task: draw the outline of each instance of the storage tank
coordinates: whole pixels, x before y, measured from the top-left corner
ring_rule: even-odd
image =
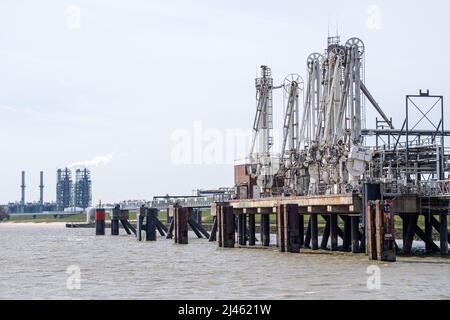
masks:
[[[86,212],[86,222],[89,224],[95,223],[95,221],[96,209],[92,207],[90,208],[88,208]]]

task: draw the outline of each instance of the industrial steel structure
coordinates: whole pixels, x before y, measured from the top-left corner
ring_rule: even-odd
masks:
[[[299,97],[303,90],[303,79],[297,75],[289,75],[281,86],[274,87],[270,67],[261,66],[261,77],[256,80],[257,106],[253,129],[253,140],[245,171],[257,184],[246,184],[248,198],[262,198],[276,196],[332,195],[363,192],[363,183],[381,183],[391,196],[413,192],[417,194],[449,194],[442,184],[449,167],[450,156],[445,147],[445,137],[450,134],[444,130],[443,107],[443,96],[431,96],[428,92],[406,97],[406,117],[402,129],[395,130],[392,121],[383,111],[365,84],[364,58],[365,46],[362,40],[353,37],[342,45],[339,37],[330,37],[324,54],[314,53],[307,58],[307,77],[305,97],[301,111]],[[281,154],[273,154],[273,105],[272,90],[283,87],[285,94],[285,104]],[[375,108],[382,120],[376,123],[376,130],[365,129],[366,100]],[[417,100],[426,98],[432,102],[428,108],[421,107]],[[417,111],[419,118],[414,123],[411,119],[411,110]],[[431,119],[429,113],[435,109],[439,110],[437,119]],[[370,145],[371,136],[376,136],[376,145]],[[429,128],[420,127],[425,121]]]
[[[92,195],[91,188],[92,184],[90,171],[85,168],[83,169],[77,169],[76,172],[75,182],[74,189],[74,206],[80,208],[85,209],[91,206],[92,200]]]
[[[72,175],[71,171],[67,168],[63,169],[57,169],[56,199],[58,210],[63,210],[66,208],[73,206],[73,196],[72,192],[73,184]]]
[[[91,174],[89,170],[85,168],[81,169],[80,168],[75,171],[75,182],[73,182],[72,173],[70,169],[66,168],[57,170],[57,185],[56,189],[58,210],[63,210],[70,207],[85,209],[91,206],[92,202],[92,185]]]
[[[340,37],[329,37],[325,53],[313,53],[307,59],[307,80],[304,88],[302,77],[295,75],[289,75],[281,86],[274,86],[270,67],[261,66],[261,77],[256,80],[257,102],[252,144],[246,164],[235,166],[236,200],[218,204],[214,210],[222,233],[220,246],[232,246],[234,229],[233,215],[238,217],[238,231],[241,245],[246,243],[247,226],[254,231],[254,214],[261,214],[261,228],[268,232],[268,215],[276,213],[278,229],[277,245],[283,250],[297,252],[300,247],[318,248],[318,215],[326,221],[321,247],[326,248],[331,235],[331,250],[336,250],[338,235],[340,229],[338,216],[342,218],[344,230],[340,233],[345,251],[351,246],[353,252],[364,250],[373,258],[395,261],[395,252],[398,248],[395,238],[395,215],[403,220],[403,252],[410,253],[415,235],[424,240],[428,252],[439,251],[443,254],[448,254],[448,221],[450,193],[450,181],[448,177],[450,157],[445,140],[450,132],[445,130],[443,97],[430,95],[429,91],[406,97],[405,118],[401,129],[395,129],[391,118],[386,115],[365,84],[365,46],[362,40],[354,37],[342,44]],[[276,89],[284,89],[284,116],[281,154],[275,154],[272,135],[274,111],[272,92]],[[366,100],[379,115],[373,129],[366,129]],[[440,234],[440,248],[433,241],[433,228]],[[418,216],[425,216],[425,231],[418,226]],[[305,215],[310,217],[305,236],[303,222]],[[305,94],[302,105],[301,96],[304,90]],[[268,233],[260,235],[267,240]]]

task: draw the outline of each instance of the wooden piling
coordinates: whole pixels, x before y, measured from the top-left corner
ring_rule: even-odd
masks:
[[[359,245],[359,235],[360,237],[359,230],[359,216],[349,216],[346,218],[351,220],[351,245],[352,253],[359,253],[360,246]]]
[[[114,236],[118,236],[119,234],[119,220],[117,219],[112,219],[111,222],[111,235]]]
[[[202,226],[202,211],[200,209],[196,209],[195,212],[195,220],[198,225]]]
[[[422,230],[419,226],[416,226],[415,234],[425,243],[427,253],[440,252],[440,247],[435,244],[433,240],[432,235],[427,235],[427,233]]]
[[[121,210],[119,206],[116,206],[113,210],[111,217],[111,235],[115,236],[119,235],[119,222],[123,222],[122,223],[125,229],[128,234],[132,234],[131,233],[126,222],[128,221],[129,217],[129,211],[127,210]]]
[[[224,230],[223,221],[223,206],[217,205],[216,210],[216,217],[218,233],[217,239],[218,243],[218,247],[223,247],[223,234]]]
[[[393,211],[393,205],[392,201],[385,200],[383,204],[382,209],[382,248],[381,261],[395,262],[396,260],[397,246],[395,240],[395,215]]]
[[[351,220],[349,216],[347,216],[341,215],[341,219],[342,218],[344,222],[343,239],[343,251],[347,251],[346,252],[350,251],[351,239]]]
[[[188,244],[188,228],[189,212],[188,208],[176,207],[174,209],[174,217],[175,239],[175,243],[180,244]]]
[[[96,235],[105,235],[105,219],[106,213],[104,209],[96,209]]]
[[[121,219],[120,221],[123,227],[128,235],[131,235],[132,233],[128,226],[127,220]]]
[[[300,227],[300,223],[299,206],[296,204],[289,204],[284,207],[283,214],[283,230],[284,234],[283,236],[284,244],[284,248],[287,252],[292,253],[299,253],[300,249],[300,233],[299,231]]]
[[[397,246],[395,240],[395,221],[394,219],[395,215],[392,211],[392,201],[382,201],[378,200],[374,203],[373,201],[369,201],[366,213],[367,239],[367,253],[371,260],[376,260],[392,262],[396,261]]]
[[[270,246],[270,215],[265,213],[261,214],[260,224],[261,234],[261,241],[263,246],[268,247]]]
[[[246,244],[246,216],[244,213],[240,212],[241,213],[237,214],[238,226],[238,244],[242,246],[245,246]]]
[[[255,214],[249,214],[248,217],[248,222],[249,226],[248,230],[249,236],[249,246],[255,246],[256,244],[256,229]]]
[[[168,232],[168,228],[158,219],[157,214],[155,220],[157,230],[158,230],[161,236],[165,236]]]
[[[235,244],[235,217],[233,213],[233,207],[229,206],[223,206],[221,212],[221,225],[219,225],[219,230],[221,230],[221,234],[222,238],[221,242],[223,247],[228,248],[234,248]]]
[[[157,238],[156,233],[156,221],[157,209],[148,208],[146,214],[146,241],[156,241]]]
[[[304,228],[304,216],[303,214],[299,214],[299,231],[300,243],[300,247],[303,247],[305,239],[304,240],[305,235]]]
[[[210,237],[209,233],[206,230],[203,226],[203,225],[198,224],[196,220],[192,217],[190,217],[189,220],[189,224],[192,230],[196,230],[205,238],[209,239]]]
[[[433,226],[436,230],[437,231],[440,233],[441,230],[440,223],[432,214],[430,217],[431,218],[431,222]],[[450,234],[448,234],[448,241],[450,245]]]
[[[216,215],[213,219],[213,224],[210,235],[209,242],[215,242],[217,239],[218,221],[218,220]]]
[[[425,228],[424,237],[428,239],[428,240],[425,244],[427,253],[433,253],[433,245],[432,241],[433,237],[433,229],[431,221],[431,214],[429,213],[425,214],[424,213]],[[428,241],[431,239],[431,242]]]
[[[311,214],[308,221],[306,236],[305,234],[304,247],[306,248],[310,248],[311,246]]]
[[[313,250],[317,250],[319,249],[318,236],[318,216],[316,213],[312,213],[311,216],[311,249]]]
[[[146,208],[142,207],[140,208],[140,212],[137,218],[137,239],[138,241],[142,241],[142,231],[144,222],[145,214],[145,209]]]

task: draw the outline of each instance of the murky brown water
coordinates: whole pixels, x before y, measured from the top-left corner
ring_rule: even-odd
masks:
[[[0,224],[0,299],[450,299],[450,260],[439,258],[401,258],[394,264],[374,263],[381,269],[381,290],[370,290],[367,286],[367,268],[373,264],[365,255],[295,254],[282,254],[274,249],[219,249],[215,243],[197,239],[192,235],[188,246],[176,245],[170,240],[159,238],[157,242],[138,242],[132,236],[106,237],[95,237],[93,229],[66,229],[62,224],[32,224],[26,225]],[[73,283],[66,269],[70,266],[80,267],[81,281],[79,290],[68,289]]]

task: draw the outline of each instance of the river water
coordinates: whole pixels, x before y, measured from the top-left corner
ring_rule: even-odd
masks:
[[[175,245],[173,241],[160,238],[155,242],[137,242],[135,237],[123,235],[116,237],[95,237],[95,229],[67,229],[61,224],[7,224],[0,224],[0,299],[228,299],[450,299],[450,260],[438,257],[424,258],[416,257],[412,258],[400,257],[397,263],[370,262],[365,255],[337,254],[283,254],[274,249],[219,249],[216,244],[191,236],[188,245]]]

